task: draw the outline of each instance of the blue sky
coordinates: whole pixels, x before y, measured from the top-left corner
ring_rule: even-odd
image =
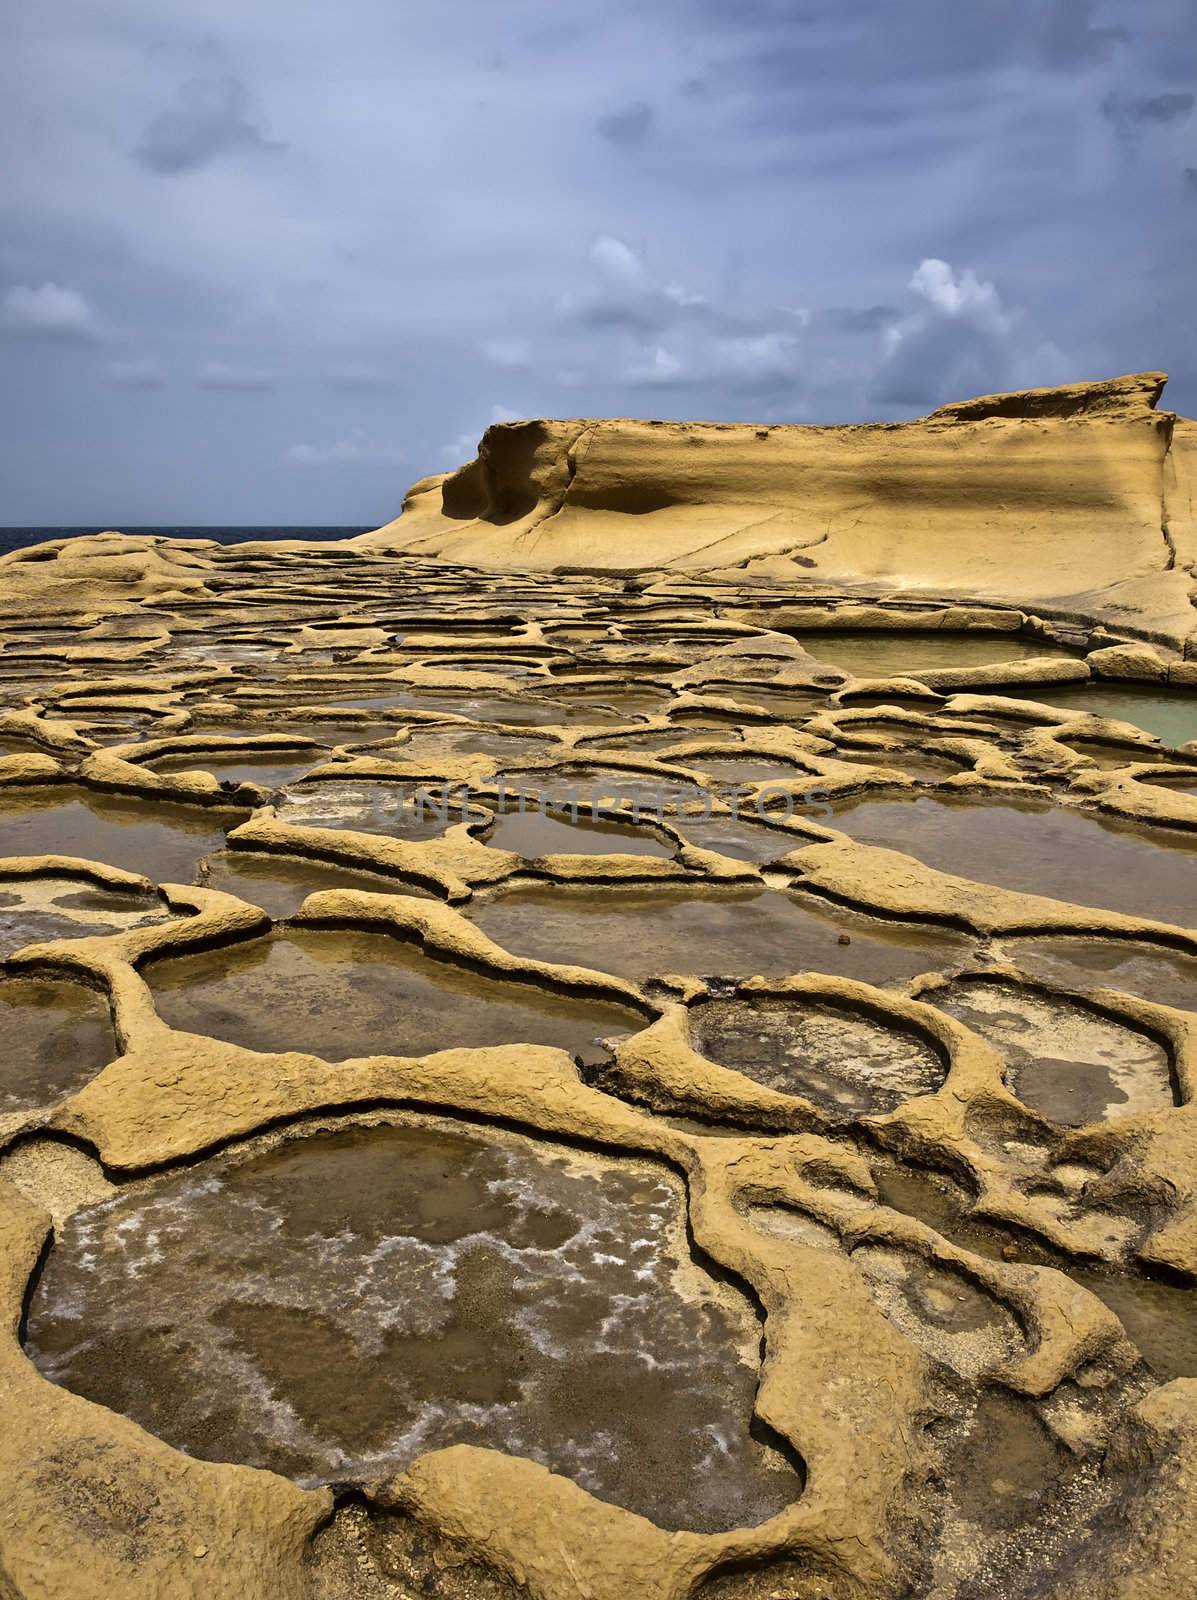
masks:
[[[170,0],[58,0],[10,10],[0,74],[0,524],[375,523],[394,515],[409,481],[464,460],[489,421],[524,415],[612,415],[823,422],[906,418],[970,393],[1161,367],[1173,374],[1166,404],[1197,415],[1197,0],[607,0],[598,8],[525,0],[343,0]]]

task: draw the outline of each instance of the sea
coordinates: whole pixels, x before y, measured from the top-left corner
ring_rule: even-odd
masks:
[[[118,530],[131,535],[160,535],[190,539],[205,539],[227,544],[259,540],[296,540],[325,541],[349,538],[368,531],[369,527],[349,526],[298,527],[284,526],[260,526],[244,527],[227,525],[223,526],[125,526]],[[0,527],[0,555],[28,546],[59,539],[92,535],[106,530],[99,527],[59,527]]]

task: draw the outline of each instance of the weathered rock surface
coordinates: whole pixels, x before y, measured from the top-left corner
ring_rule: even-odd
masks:
[[[672,567],[872,588],[964,594],[1025,604],[1035,600],[1127,621],[1176,638],[1192,634],[1197,534],[1193,508],[1197,467],[1197,424],[1156,408],[1166,376],[1150,372],[1089,384],[984,397],[942,408],[918,422],[838,426],[707,424],[618,420],[498,423],[486,431],[475,460],[451,475],[421,480],[409,491],[402,517],[359,542],[488,566],[634,571]]]

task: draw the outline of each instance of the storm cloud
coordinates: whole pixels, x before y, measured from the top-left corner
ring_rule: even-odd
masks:
[[[267,152],[282,148],[267,139],[251,118],[250,96],[243,82],[230,74],[217,72],[184,80],[175,90],[172,103],[149,121],[132,153],[153,171],[167,176],[195,170],[226,154]]]
[[[119,9],[63,0],[13,12],[0,73],[5,205],[0,212],[0,474],[6,523],[376,523],[394,515],[408,481],[466,457],[487,421],[514,416],[611,414],[814,421],[906,418],[968,393],[1160,366],[1173,374],[1167,402],[1197,413],[1197,340],[1190,279],[1197,229],[1197,0],[903,0],[663,0],[574,11],[537,0],[448,0],[434,9],[363,0],[338,8],[207,0],[123,0]]]

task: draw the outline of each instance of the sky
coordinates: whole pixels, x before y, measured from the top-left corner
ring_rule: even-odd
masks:
[[[972,394],[1162,368],[1172,375],[1164,404],[1197,416],[1197,0],[609,0],[585,8],[548,0],[169,0],[59,0],[7,9],[0,75],[0,525],[374,525],[395,516],[411,481],[461,464],[489,423],[527,416],[620,416],[815,423],[904,419]]]

